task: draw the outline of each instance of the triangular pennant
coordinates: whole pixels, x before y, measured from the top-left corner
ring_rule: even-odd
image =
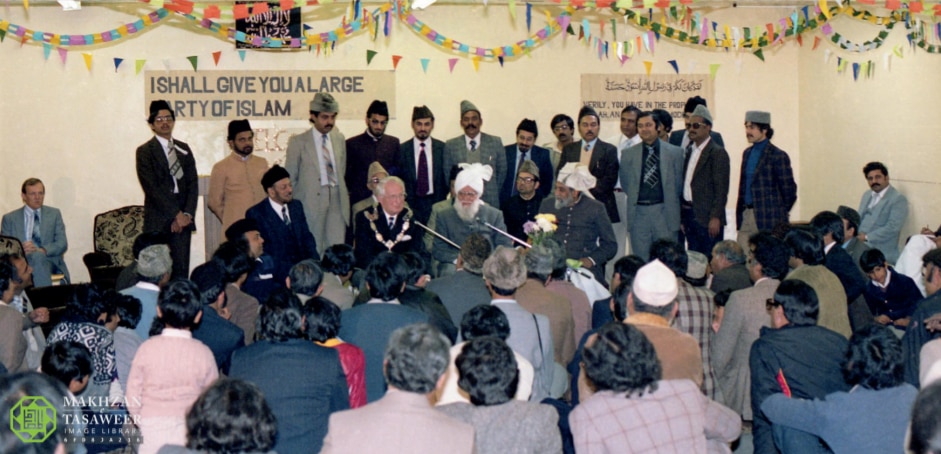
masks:
[[[198,56],[188,56],[187,59],[190,63],[194,71],[197,71],[198,65]]]
[[[241,61],[244,62],[246,54],[246,51],[244,50],[239,50],[238,52]]]
[[[653,61],[644,61],[645,68],[647,76],[649,77],[651,73]]]
[[[474,67],[475,72],[479,71],[480,58],[476,56],[472,58],[472,63]]]
[[[816,50],[818,46],[821,41],[821,38],[818,36],[817,35],[814,39],[814,43],[812,47],[812,50]]]
[[[399,63],[402,58],[402,56],[398,55],[393,55],[392,58],[393,66],[393,70],[397,69],[397,67]]]
[[[452,74],[454,69],[454,68],[459,59],[456,58],[452,58],[448,60],[449,64],[449,70]]]
[[[720,64],[710,64],[710,78],[714,80],[716,76],[716,74],[720,66]]]
[[[88,53],[82,53],[86,68],[90,71],[92,66],[92,54]]]
[[[587,41],[591,36],[591,32],[590,25],[588,19],[583,19],[582,26],[582,30]]]
[[[509,0],[508,3],[509,12],[512,19],[515,21],[517,12],[516,9],[516,1],[514,0]]]
[[[855,81],[859,79],[858,78],[860,70],[860,64],[854,62],[852,65],[854,82]]]
[[[526,5],[526,21],[527,31],[531,31],[532,10],[532,6],[529,2]]]
[[[503,56],[499,56],[498,59],[499,65],[500,63],[501,69],[504,65],[504,58]]]
[[[617,32],[616,23],[617,23],[615,19],[611,19],[611,26],[613,41],[617,41]]]
[[[143,59],[139,59],[135,61],[135,75],[138,75],[144,66],[146,62],[147,61]]]
[[[50,55],[52,46],[51,45],[47,43],[43,43],[43,47],[44,59],[48,61],[49,55]]]
[[[216,66],[218,66],[221,56],[221,51],[217,51],[212,53],[213,59]]]
[[[0,30],[0,42],[3,42],[4,38],[5,38],[6,32],[5,30]]]
[[[64,48],[59,47],[57,50],[59,54],[61,62],[64,64],[66,63],[68,51]]]
[[[424,73],[427,73],[428,66],[430,61],[430,59],[426,58],[422,58],[421,60],[420,58],[421,65]]]
[[[673,68],[678,75],[679,71],[678,65],[676,60],[669,60],[668,62]]]
[[[28,10],[29,8],[29,0],[23,0],[24,9]]]
[[[114,59],[115,72],[117,72],[121,64],[123,63],[124,59],[120,58],[114,58],[113,61]]]
[[[802,35],[800,34],[798,34],[796,38],[799,45],[800,46],[802,47],[803,43],[802,42]]]
[[[758,49],[752,54],[754,55],[764,62],[765,60],[762,49]]]
[[[367,66],[371,63],[372,59],[377,55],[377,51],[371,50],[367,50],[366,52]]]

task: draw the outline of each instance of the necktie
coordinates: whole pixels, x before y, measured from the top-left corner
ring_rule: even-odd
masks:
[[[521,155],[517,166],[516,172],[518,176],[519,173],[519,169],[521,168],[523,162],[528,159],[527,154],[529,150],[521,151]],[[514,186],[514,191],[515,189],[515,184]]]
[[[285,224],[285,225],[290,226],[291,222],[290,216],[286,205],[285,205],[283,206],[282,207],[282,217]]]
[[[693,150],[693,145],[691,144],[686,147],[685,151],[684,164],[684,171],[688,169],[689,164],[690,160]]]
[[[328,140],[327,134],[322,134],[322,155],[325,164],[328,182],[330,186],[334,186],[337,184],[337,180],[333,162],[330,155],[330,151],[327,146]]]
[[[32,241],[37,249],[41,247],[40,222],[40,217],[38,211],[34,211],[32,234]]]
[[[390,229],[394,226],[395,222],[395,216],[389,216],[388,219],[388,225]]]
[[[470,151],[476,151],[477,147],[476,148],[477,144],[475,140],[471,140],[469,143],[471,148],[470,147]]]
[[[654,187],[659,183],[659,179],[657,175],[657,167],[659,163],[659,157],[655,149],[651,146],[645,145],[648,155],[644,163],[643,182],[649,187]]]
[[[168,143],[168,152],[167,159],[168,157],[169,168],[170,172],[176,180],[182,179],[183,175],[182,166],[179,161],[176,149],[174,142],[171,139]]]
[[[427,157],[425,149],[425,142],[420,142],[420,150],[418,162],[417,177],[417,190],[419,196],[424,196],[428,194],[429,190],[429,183],[428,179],[429,174],[427,161]]]
[[[591,150],[590,144],[588,143],[586,143],[583,149],[583,150],[585,153],[589,153]]]

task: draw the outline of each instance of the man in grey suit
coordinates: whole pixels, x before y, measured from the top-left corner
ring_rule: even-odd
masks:
[[[683,153],[679,148],[659,140],[656,118],[651,111],[641,113],[638,117],[638,130],[643,142],[626,150],[622,155],[620,167],[620,180],[628,195],[627,212],[630,223],[629,228],[632,253],[645,259],[649,256],[651,244],[658,239],[668,239],[676,241],[680,228],[680,203],[683,187]]]
[[[898,242],[900,231],[908,215],[908,205],[906,197],[890,185],[888,169],[880,162],[869,162],[862,170],[871,189],[863,194],[860,202],[859,211],[861,218],[858,232],[856,237],[873,248],[877,248],[883,252],[888,262],[895,263],[899,256]]]
[[[345,242],[345,231],[349,224],[350,202],[345,178],[346,164],[346,144],[344,135],[334,128],[339,108],[338,104],[330,93],[317,93],[310,104],[310,120],[312,127],[309,131],[291,137],[288,142],[285,168],[291,176],[291,181],[297,198],[303,205],[309,228],[317,244],[324,248]]]
[[[21,196],[25,205],[3,216],[0,234],[17,238],[21,241],[28,263],[33,269],[33,282],[38,288],[52,285],[51,274],[63,273],[66,282],[70,281],[69,272],[62,256],[69,247],[61,214],[58,209],[44,205],[44,184],[38,178],[29,178],[21,185]]]
[[[480,132],[482,117],[478,108],[469,101],[463,100],[460,105],[461,115],[461,126],[465,134],[446,141],[443,162],[445,171],[460,163],[478,163],[489,166],[494,169],[494,174],[486,183],[482,197],[483,201],[495,208],[500,209],[500,192],[507,174],[506,156],[501,138]]]

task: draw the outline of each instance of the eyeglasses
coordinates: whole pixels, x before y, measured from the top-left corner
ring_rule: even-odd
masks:
[[[563,131],[571,129],[568,125],[569,124],[561,124],[563,125],[559,125],[552,127],[553,131]]]
[[[371,177],[370,182],[374,184],[378,184],[379,183],[381,179],[379,178],[372,178]]]
[[[518,177],[516,181],[519,182],[527,183],[531,183],[535,181],[535,178],[531,177]]]
[[[708,126],[706,125],[708,124],[696,122],[698,123],[692,123],[688,124],[688,126],[690,129],[697,130],[703,127]]]
[[[782,303],[776,301],[772,298],[770,298],[766,300],[766,310],[770,311],[776,307],[778,307],[782,306]]]
[[[171,116],[159,116],[154,118],[155,123],[156,122],[173,122],[174,118]]]

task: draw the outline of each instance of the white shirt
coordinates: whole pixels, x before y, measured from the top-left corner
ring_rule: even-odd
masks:
[[[641,140],[638,134],[630,138],[622,133],[607,140],[609,143],[616,144],[618,157],[618,163],[620,164],[623,151],[641,142]],[[615,188],[619,189],[621,188],[620,175],[620,171],[618,174],[618,179]]]
[[[886,273],[885,282],[884,284],[880,283],[875,280],[871,280],[871,281],[876,287],[886,289],[890,283],[890,280],[893,273],[888,269],[886,269]]]
[[[270,205],[277,215],[283,222],[284,220],[282,209],[285,205],[280,204],[269,197],[268,200]]]
[[[707,137],[705,141],[698,148],[695,143],[691,143],[692,147],[692,151],[689,160],[684,180],[683,193],[684,200],[688,201],[692,201],[691,183],[696,166],[703,150],[710,142],[711,138]]]
[[[161,145],[169,162],[169,141],[163,137],[154,135],[155,137]],[[170,178],[173,180],[174,188],[173,193],[179,193],[178,183],[176,178]]]
[[[872,195],[871,199],[867,208],[871,209],[882,199],[890,185],[885,185],[887,186],[878,192],[872,191]]]
[[[319,165],[321,184],[323,186],[330,186],[327,170],[326,161],[322,159],[323,153],[323,147],[326,146],[332,163],[334,167],[334,173],[335,177],[339,182],[339,170],[337,167],[335,155],[329,135],[327,133],[326,141],[324,141],[324,133],[319,132],[316,128],[311,128],[316,150]]]
[[[419,174],[420,159],[419,161],[421,148],[420,144],[425,143],[425,151],[427,163],[428,185],[429,190],[427,194],[418,194],[419,196],[430,195],[434,193],[433,178],[433,155],[432,151],[433,143],[431,137],[430,137],[422,141],[416,138],[413,138],[416,178],[416,180]]]

